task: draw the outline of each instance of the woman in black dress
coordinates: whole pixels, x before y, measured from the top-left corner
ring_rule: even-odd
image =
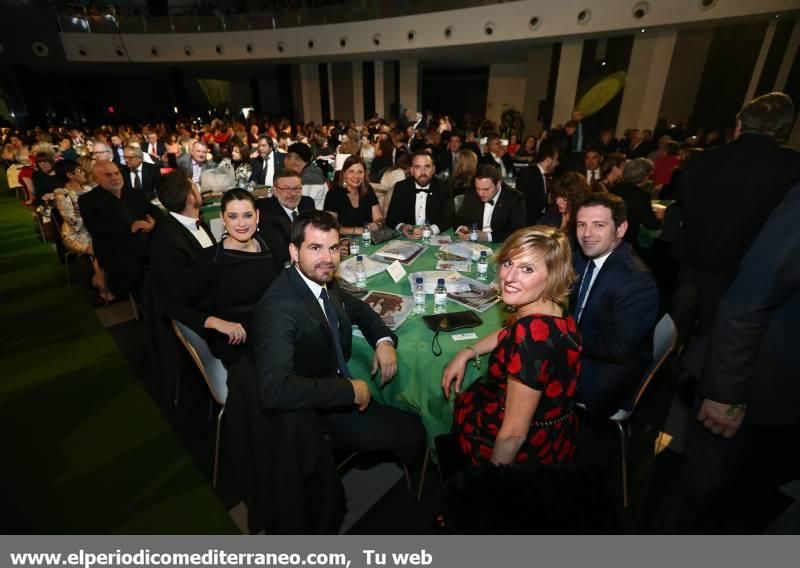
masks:
[[[226,192],[221,200],[221,216],[225,231],[220,242],[204,250],[195,268],[185,273],[182,286],[189,296],[190,301],[204,304],[211,315],[206,320],[207,337],[210,348],[228,369],[237,361],[248,346],[247,339],[252,316],[257,303],[276,277],[271,254],[265,242],[258,234],[258,213],[253,196],[245,190],[237,188]]]
[[[361,158],[352,154],[345,161],[341,170],[343,186],[334,188],[327,193],[323,209],[336,215],[338,221],[341,227],[340,231],[342,235],[360,235],[364,230],[364,225],[368,226],[370,231],[375,231],[383,225],[384,215],[380,207],[374,191],[367,181],[366,176],[366,168]]]

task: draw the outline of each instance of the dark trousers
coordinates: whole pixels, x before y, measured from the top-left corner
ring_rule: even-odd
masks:
[[[373,400],[363,413],[354,407],[320,412],[320,417],[324,428],[330,436],[333,449],[348,451],[389,451],[403,464],[413,465],[421,461],[426,445],[426,433],[418,415],[381,404]]]
[[[678,276],[678,280],[673,302],[672,313],[678,332],[678,348],[685,345],[684,365],[691,375],[699,378],[702,374],[707,342],[713,327],[716,314],[721,298],[733,281],[729,276],[699,270],[685,264],[681,264]],[[693,341],[693,345],[686,345],[695,323],[699,322],[700,335]]]
[[[678,479],[678,484],[667,503],[668,510],[664,512],[670,532],[758,532],[781,511],[770,508],[775,504],[781,506],[782,500],[775,489],[787,482],[800,477],[800,455],[796,450],[800,424],[775,427],[760,426],[750,423],[746,416],[740,429],[732,439],[725,439],[710,432],[695,418],[700,404],[698,399],[691,414],[684,463]]]

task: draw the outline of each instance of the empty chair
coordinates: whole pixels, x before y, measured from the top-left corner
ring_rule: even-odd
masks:
[[[187,350],[205,380],[213,398],[222,407],[217,417],[214,453],[212,487],[216,487],[218,472],[221,427],[228,393],[227,380],[227,371],[220,360],[214,356],[205,340],[193,330],[181,322],[173,320],[172,323],[174,332],[180,341]]]

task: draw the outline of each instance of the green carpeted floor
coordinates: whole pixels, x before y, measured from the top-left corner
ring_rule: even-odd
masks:
[[[4,532],[71,533],[238,533],[236,527],[204,477],[200,474],[122,357],[78,288],[65,288],[64,271],[52,247],[36,239],[29,212],[5,191],[0,198],[0,421],[2,444],[3,491],[9,502],[1,507]]]

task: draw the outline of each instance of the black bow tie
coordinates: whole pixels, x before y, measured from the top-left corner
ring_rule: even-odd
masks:
[[[430,194],[431,192],[430,188],[417,188],[416,191],[416,193],[420,193],[421,192],[426,194]]]
[[[496,200],[492,199],[486,202],[485,201],[485,205],[495,206],[494,205]]]
[[[202,227],[202,223],[199,219],[195,221],[196,229],[200,230]]]

